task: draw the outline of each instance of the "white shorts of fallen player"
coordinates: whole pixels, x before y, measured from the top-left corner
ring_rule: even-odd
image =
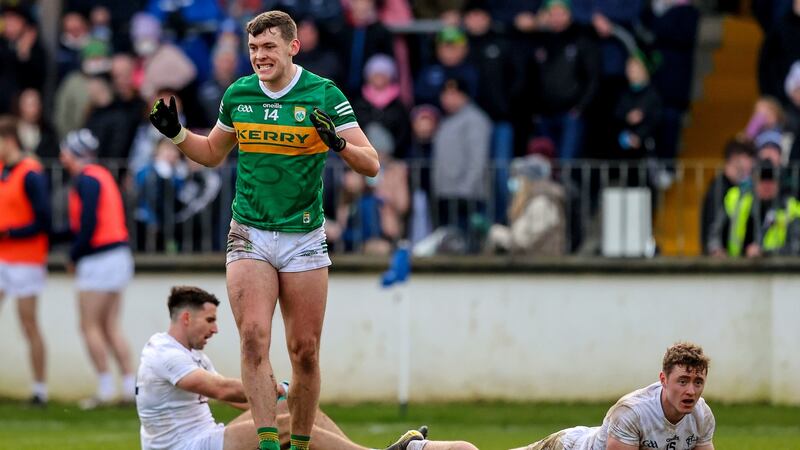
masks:
[[[332,265],[328,253],[325,232],[323,226],[306,233],[297,233],[261,230],[232,220],[230,224],[230,230],[227,241],[226,264],[243,259],[254,259],[266,262],[273,266],[278,272],[301,272],[313,270]]]
[[[45,286],[46,276],[46,269],[44,265],[36,264],[8,263],[0,262],[0,292],[6,296],[12,298],[19,298],[37,296],[42,292]]]

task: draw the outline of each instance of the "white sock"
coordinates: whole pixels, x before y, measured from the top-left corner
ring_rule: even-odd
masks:
[[[97,395],[98,399],[103,400],[111,400],[115,395],[116,388],[112,374],[108,372],[98,374],[98,382]]]
[[[47,384],[42,382],[34,382],[32,386],[32,393],[36,396],[43,400],[47,401],[48,395]]]
[[[406,450],[423,450],[423,449],[428,441],[429,440],[414,440],[416,441],[412,441],[407,444]]]
[[[131,374],[127,375],[124,375],[122,381],[122,394],[124,398],[129,400],[135,397],[136,384],[135,376]]]

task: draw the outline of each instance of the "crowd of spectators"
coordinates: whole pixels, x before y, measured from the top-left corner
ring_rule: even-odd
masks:
[[[578,250],[585,224],[577,211],[595,211],[596,197],[579,195],[597,181],[569,168],[580,160],[629,161],[635,169],[612,172],[612,183],[667,188],[673,175],[666,168],[679,153],[681,128],[691,100],[699,11],[691,0],[298,0],[133,0],[127,1],[63,0],[55,55],[47,55],[39,23],[48,2],[3,1],[0,47],[0,112],[17,114],[24,149],[46,161],[58,156],[58,141],[73,129],[89,128],[100,141],[98,158],[112,164],[130,206],[133,236],[139,251],[220,251],[229,216],[230,192],[235,181],[235,150],[226,165],[212,170],[190,163],[147,122],[146,113],[157,97],[176,95],[183,124],[195,130],[213,127],[222,95],[231,81],[250,73],[242,25],[262,10],[283,9],[296,18],[301,49],[294,62],[334,81],[352,101],[359,122],[379,152],[383,170],[374,180],[346,172],[333,154],[325,176],[327,229],[333,250],[386,253],[401,239],[411,239],[420,254],[446,251],[477,252],[487,248],[557,255]],[[778,129],[789,142],[800,126],[800,55],[797,43],[800,1],[752,3],[769,26],[758,74],[765,98],[747,132],[752,142],[761,128]],[[799,139],[781,161],[800,159]],[[534,245],[544,235],[549,245]]]

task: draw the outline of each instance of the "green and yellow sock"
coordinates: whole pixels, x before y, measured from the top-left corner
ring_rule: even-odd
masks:
[[[280,446],[277,428],[273,427],[261,427],[257,430],[259,441],[259,450],[280,450]]]
[[[293,433],[291,436],[291,445],[290,450],[308,450],[310,445],[310,436],[294,435]]]

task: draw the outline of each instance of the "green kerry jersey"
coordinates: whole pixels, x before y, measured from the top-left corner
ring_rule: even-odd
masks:
[[[331,116],[338,132],[358,125],[350,103],[333,82],[296,66],[297,71],[290,83],[279,92],[270,91],[255,74],[240,78],[227,89],[222,99],[217,126],[225,131],[235,133],[239,144],[236,192],[232,207],[232,215],[237,222],[265,230],[291,232],[307,232],[322,226],[324,219],[322,203],[322,174],[329,149],[320,138],[309,118],[313,108],[318,107]]]

